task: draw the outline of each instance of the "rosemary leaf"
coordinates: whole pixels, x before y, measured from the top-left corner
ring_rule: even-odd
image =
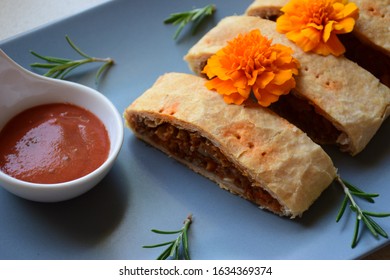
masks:
[[[80,50],[71,40],[67,34],[65,37],[69,45],[78,53],[82,56],[88,59],[89,59],[93,58],[91,57]]]
[[[92,57],[80,50],[68,36],[65,36],[67,42],[77,53],[83,57],[82,59],[76,60],[41,55],[33,51],[30,51],[32,55],[36,56],[40,59],[44,60],[49,63],[33,63],[29,66],[36,68],[51,69],[45,73],[44,72],[44,76],[63,79],[72,71],[82,65],[95,62],[103,63],[103,65],[99,68],[95,77],[96,83],[104,71],[114,64],[114,60],[110,58],[100,58]]]
[[[366,226],[370,231],[375,238],[378,238],[378,236],[377,232],[370,221],[371,220],[368,220],[366,216],[363,214],[362,216],[361,214],[361,219]]]
[[[171,249],[169,256],[174,258],[176,260],[180,259],[179,258],[179,249],[181,240],[180,235],[177,240],[174,243]]]
[[[83,62],[75,61],[70,61],[72,62],[68,62],[63,64],[56,64],[56,66],[52,68],[51,72],[52,71],[54,72],[58,71],[65,70],[71,67],[78,66]]]
[[[378,234],[385,238],[388,238],[388,235],[387,234],[380,225],[375,222],[371,217],[367,216],[365,216],[367,220],[369,220],[370,223]]]
[[[173,240],[174,241],[170,241],[162,243],[151,245],[146,245],[142,247],[144,248],[153,248],[165,246],[170,244],[174,244],[175,241]]]
[[[190,259],[188,245],[188,236],[187,231],[184,231],[183,236],[183,243],[184,257],[187,261],[188,260]]]
[[[74,69],[78,67],[79,65],[80,64],[76,64],[72,66],[67,68],[68,69],[63,69],[61,72],[60,79],[64,79],[66,75]]]
[[[211,16],[216,9],[214,4],[210,4],[202,8],[195,8],[191,10],[177,13],[173,13],[167,18],[164,21],[165,24],[169,24],[178,25],[173,37],[175,39],[177,39],[184,28],[187,24],[191,22],[193,23],[192,34],[195,34],[197,29],[200,24],[207,16]]]
[[[156,229],[152,229],[151,231],[155,233],[162,234],[174,234],[179,233],[183,230],[171,231],[164,231]]]
[[[189,259],[188,238],[188,232],[190,225],[192,222],[192,215],[189,215],[184,222],[184,226],[179,230],[172,231],[168,231],[153,229],[151,231],[158,234],[178,234],[178,237],[174,240],[166,242],[153,245],[146,245],[142,248],[153,248],[165,246],[170,245],[156,258],[159,260],[164,260],[170,257],[176,259],[180,259],[180,254],[182,251],[184,255],[183,258],[185,259]]]
[[[390,217],[390,213],[376,212],[362,210],[359,205],[355,202],[354,196],[362,198],[371,203],[375,202],[373,198],[380,195],[376,194],[367,193],[353,185],[344,180],[343,181],[339,175],[336,179],[342,188],[345,194],[341,207],[336,218],[337,223],[340,220],[344,213],[348,202],[351,210],[351,211],[355,212],[356,216],[355,226],[352,241],[351,248],[357,247],[359,234],[360,225],[360,221],[362,221],[364,225],[376,239],[379,235],[385,238],[389,238],[386,232],[372,217],[381,218]]]
[[[379,218],[386,217],[390,217],[390,213],[379,213],[367,211],[363,211],[364,214],[369,216],[376,217],[381,217]]]
[[[48,56],[43,56],[33,51],[30,51],[30,53],[39,58],[48,62],[61,64],[66,63],[72,61],[69,59],[60,58]]]
[[[358,209],[356,205],[350,205],[350,209],[354,212],[358,214]]]
[[[63,74],[65,70],[61,70],[56,72],[51,72],[49,71],[46,76],[46,73],[44,76],[52,77],[53,78],[58,78]]]
[[[340,222],[339,221],[343,215],[347,206],[348,202],[348,198],[349,197],[345,196],[342,203],[341,207],[336,218],[336,222]]]
[[[213,5],[209,5],[200,10],[192,17],[193,25],[192,30],[192,34],[193,36],[196,32],[199,26],[206,16],[211,16],[215,9],[215,6]]]
[[[345,180],[342,180],[342,181],[347,187],[350,191],[351,192],[357,193],[364,194],[365,192],[359,188],[357,186],[353,185]],[[374,203],[374,200],[370,197],[362,197],[366,200],[372,203]]]
[[[351,246],[353,248],[355,248],[358,242],[358,236],[360,223],[360,219],[357,217],[355,223],[354,233]],[[357,216],[359,215],[355,215]]]
[[[164,22],[166,24],[171,24],[175,25],[179,24],[182,20],[183,14],[185,13],[172,13],[169,18],[165,19]]]
[[[40,68],[45,68],[50,69],[55,67],[59,64],[53,64],[37,63],[34,63],[30,64],[30,66]]]
[[[95,76],[95,82],[99,82],[98,81],[101,76],[112,64],[113,63],[108,62],[106,63],[105,63],[100,67]]]
[[[188,22],[181,22],[178,27],[174,34],[174,39],[177,39],[181,32],[184,28],[187,23]]]
[[[368,193],[364,193],[360,192],[350,191],[351,194],[362,198],[372,198],[377,197],[380,195],[378,194]],[[374,203],[373,199],[372,201],[371,199],[370,202]]]
[[[172,248],[174,245],[174,243],[173,243],[163,251],[157,258],[157,260],[166,260],[170,255]]]

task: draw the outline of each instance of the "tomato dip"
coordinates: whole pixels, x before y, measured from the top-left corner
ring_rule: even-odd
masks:
[[[81,177],[90,173],[102,165],[107,158],[110,148],[110,142],[107,130],[101,120],[88,110],[71,104],[63,103],[53,103],[27,109],[10,120],[0,132],[0,170],[13,177],[27,182],[49,184],[70,181]]]

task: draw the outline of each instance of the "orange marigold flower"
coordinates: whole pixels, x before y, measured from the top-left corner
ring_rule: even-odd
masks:
[[[285,13],[277,19],[277,30],[281,33],[285,33],[288,38],[295,43],[306,52],[312,51],[318,54],[325,55],[331,54],[338,56],[345,52],[345,48],[338,38],[336,34],[350,33],[353,29],[356,21],[359,15],[358,7],[354,3],[350,3],[346,0],[292,0],[280,10]]]
[[[293,75],[297,75],[299,64],[297,60],[292,57],[292,49],[288,47],[278,44],[272,44],[272,41],[261,35],[259,30],[253,30],[246,34],[240,35],[231,41],[214,55],[209,58],[203,71],[209,79],[206,83],[206,87],[211,90],[215,90],[224,97],[225,102],[231,104],[241,104],[253,93],[259,104],[266,107],[278,100],[280,95],[287,94],[291,89],[295,87],[295,80]]]

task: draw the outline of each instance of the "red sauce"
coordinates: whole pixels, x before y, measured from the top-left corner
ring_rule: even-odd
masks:
[[[30,182],[48,184],[65,182],[79,178],[90,173],[99,167],[107,159],[110,147],[110,142],[107,131],[103,123],[92,113],[83,108],[74,105],[62,103],[56,103],[34,107],[22,112],[9,121],[0,133],[0,169],[5,173],[18,179]]]

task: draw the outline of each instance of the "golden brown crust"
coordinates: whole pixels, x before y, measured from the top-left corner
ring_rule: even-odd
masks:
[[[199,75],[207,59],[218,50],[225,46],[227,41],[231,40],[239,34],[258,28],[265,37],[272,38],[273,43],[279,43],[288,46],[294,50],[294,55],[299,61],[301,65],[300,73],[296,79],[297,83],[294,91],[316,107],[318,112],[331,122],[342,133],[337,141],[341,148],[353,155],[362,151],[379,128],[384,120],[390,114],[390,89],[383,85],[370,73],[344,57],[324,56],[304,52],[284,36],[276,31],[276,27],[274,22],[256,17],[246,16],[232,16],[223,19],[216,27],[211,30],[192,47],[184,58],[195,73]]]
[[[332,182],[336,175],[336,171],[330,158],[324,151],[300,130],[272,112],[257,105],[246,107],[226,104],[220,95],[206,89],[204,79],[193,75],[177,73],[168,73],[159,78],[154,85],[128,107],[124,114],[128,126],[132,128],[136,136],[155,145],[149,138],[138,132],[133,121],[134,117],[140,117],[152,120],[159,120],[170,123],[179,128],[199,133],[217,146],[230,162],[240,170],[254,182],[252,188],[263,188],[281,204],[283,208],[280,214],[293,217],[300,216],[319,196],[326,187]],[[222,179],[182,159],[176,158],[197,172],[217,182],[220,186],[237,194],[239,191]],[[160,146],[164,152],[171,154]]]

